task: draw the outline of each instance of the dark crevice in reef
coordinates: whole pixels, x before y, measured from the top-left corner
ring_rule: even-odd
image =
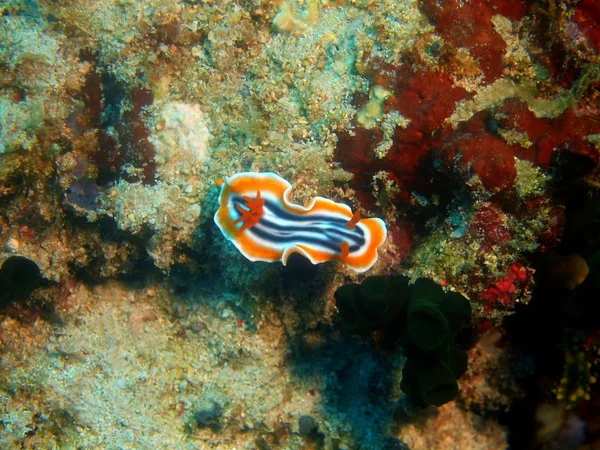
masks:
[[[89,52],[84,52],[81,56],[83,60],[92,63],[94,67],[87,76],[82,96],[85,106],[84,128],[97,129],[97,150],[90,155],[91,161],[99,169],[96,182],[100,186],[105,186],[122,178],[129,182],[139,182],[150,185],[154,183],[156,166],[153,161],[154,149],[149,140],[149,132],[143,120],[143,109],[153,103],[153,92],[140,88],[127,88],[108,69],[97,66],[96,56]],[[125,166],[137,169],[134,174],[122,173]]]
[[[11,256],[2,265],[0,271],[0,303],[4,303],[11,299],[18,301],[22,301],[28,299],[33,291],[38,287],[42,285],[44,281],[39,268],[34,262],[24,257],[18,256]]]
[[[566,206],[566,221],[561,242],[552,251],[534,258],[536,281],[531,300],[527,305],[517,305],[515,313],[504,321],[511,342],[524,356],[532,359],[536,370],[524,382],[527,397],[514,402],[509,411],[501,416],[501,422],[509,428],[509,441],[511,448],[518,449],[538,448],[537,431],[543,424],[537,421],[539,404],[549,404],[555,409],[554,440],[560,448],[572,448],[570,439],[581,439],[584,443],[598,440],[598,430],[582,426],[600,415],[600,386],[591,380],[598,377],[597,355],[592,350],[599,340],[600,288],[600,198],[589,194],[588,189],[580,185],[571,190]],[[577,283],[570,284],[571,278],[566,276],[577,266],[585,267],[584,272],[578,274]],[[549,385],[548,380],[561,380],[557,383]]]
[[[59,290],[58,285],[43,278],[39,267],[30,259],[20,256],[11,256],[0,266],[0,314],[5,314],[25,323],[32,324],[39,318],[55,322],[60,322],[54,311],[55,306],[53,300]]]

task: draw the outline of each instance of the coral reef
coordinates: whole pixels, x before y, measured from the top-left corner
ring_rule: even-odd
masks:
[[[407,57],[412,63],[394,64],[371,57],[369,72],[365,73],[382,92],[390,92],[373,104],[378,108],[375,122],[365,122],[364,115],[376,97],[357,96],[355,102],[364,105],[356,117],[353,132],[340,132],[335,157],[354,177],[351,183],[363,205],[369,208],[391,204],[403,205],[402,220],[416,223],[413,240],[416,244],[409,258],[403,258],[404,270],[414,279],[425,276],[450,285],[470,298],[477,314],[483,317],[498,317],[513,310],[515,302],[528,302],[533,269],[524,254],[533,251],[546,251],[559,241],[564,197],[554,196],[551,176],[564,160],[578,159],[586,167],[583,181],[594,186],[598,164],[598,153],[594,138],[600,131],[597,103],[589,102],[596,94],[597,70],[589,65],[589,51],[584,53],[570,46],[552,55],[569,61],[572,72],[569,77],[543,54],[550,49],[542,38],[550,27],[559,27],[563,20],[595,14],[586,4],[579,5],[572,11],[564,4],[555,6],[556,21],[549,20],[540,9],[529,8],[523,1],[453,3],[420,2],[421,11],[432,21],[435,29],[421,37]],[[381,117],[397,113],[406,121],[397,123],[391,134]],[[582,26],[593,34],[593,28],[587,22]]]
[[[564,1],[303,0],[198,2],[190,0],[16,0],[0,3],[0,442],[2,448],[88,447],[343,448],[497,448],[593,441],[598,412],[598,338],[600,139],[600,11],[594,0]],[[318,195],[349,205],[365,217],[383,217],[389,234],[367,279],[340,265],[312,266],[294,256],[284,268],[246,261],[214,226],[212,218],[218,207],[217,179],[254,171],[274,171],[294,185],[292,202],[301,204]]]
[[[133,442],[139,446],[176,445],[185,440],[195,445],[216,445],[223,449],[233,445],[250,445],[263,434],[269,440],[281,422],[296,422],[302,413],[316,414],[318,397],[307,396],[305,391],[316,387],[311,385],[298,389],[279,378],[286,376],[276,368],[282,365],[285,355],[279,341],[283,338],[281,326],[265,322],[252,334],[237,325],[234,304],[225,298],[205,299],[204,305],[180,298],[176,301],[160,283],[134,287],[110,283],[90,291],[82,285],[75,286],[68,302],[68,310],[58,313],[67,325],[58,327],[42,320],[33,328],[10,318],[3,318],[0,324],[2,365],[11,371],[3,378],[0,390],[0,407],[3,416],[0,438],[3,447],[60,445],[127,445]],[[291,441],[302,442],[300,436],[290,436]],[[187,430],[191,422],[198,423],[193,430]],[[262,360],[262,370],[255,364]],[[216,433],[217,422],[222,430]],[[305,384],[301,379],[292,383]],[[244,438],[237,435],[243,429]]]
[[[417,415],[420,419],[399,425],[399,437],[412,449],[440,449],[455,446],[459,448],[506,448],[508,444],[502,427],[492,419],[482,417],[459,408],[455,402],[441,406],[437,411],[426,410]]]
[[[209,135],[204,118],[197,104],[191,105],[179,102],[165,103],[149,120],[154,126],[149,128],[156,131],[148,137],[153,146],[154,183],[150,185],[142,182],[129,183],[123,179],[97,198],[101,206],[98,211],[114,218],[119,228],[136,235],[148,228],[152,233],[146,250],[158,268],[167,269],[175,262],[174,255],[176,247],[186,245],[191,247],[199,226],[203,196],[206,185],[203,174],[203,165],[207,156]],[[135,172],[133,168],[127,172],[130,176]]]
[[[531,362],[521,357],[511,346],[507,345],[508,339],[501,330],[491,328],[485,331],[475,346],[468,351],[469,362],[467,371],[458,381],[460,388],[460,400],[468,409],[476,411],[507,411],[513,402],[517,399],[525,397],[525,392],[522,382],[533,370]]]
[[[18,2],[14,5],[1,5],[3,12],[7,14],[0,24],[0,60],[2,64],[2,72],[0,80],[0,120],[2,124],[0,131],[0,154],[21,151],[30,151],[41,146],[48,151],[50,145],[60,134],[61,129],[70,115],[76,110],[79,103],[77,96],[81,89],[86,74],[90,69],[90,64],[80,60],[77,55],[77,48],[68,45],[67,37],[61,32],[51,29],[45,21],[34,12],[27,14],[26,2]]]

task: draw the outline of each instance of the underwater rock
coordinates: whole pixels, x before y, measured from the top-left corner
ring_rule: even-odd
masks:
[[[576,252],[586,258],[590,257],[594,253],[600,249],[600,201],[597,196],[586,196],[579,201],[574,200],[572,205],[568,208],[568,216],[565,224],[564,239],[571,250]]]
[[[96,208],[97,204],[98,196],[100,192],[96,183],[90,180],[82,181],[76,180],[70,185],[68,198],[70,202],[85,210],[92,210]]]
[[[152,119],[155,124],[154,129],[149,138],[155,149],[154,163],[157,167],[156,178],[171,184],[177,183],[182,185],[185,181],[194,190],[198,189],[197,182],[201,175],[201,170],[207,156],[208,150],[209,131],[206,124],[207,120],[202,113],[198,104],[189,104],[181,102],[170,102],[161,106]]]
[[[31,151],[41,146],[48,147],[48,140],[52,140],[67,118],[75,109],[77,92],[83,83],[83,78],[91,66],[77,59],[77,47],[68,44],[68,36],[46,26],[38,11],[27,15],[4,13],[7,6],[3,5],[2,10],[4,18],[0,24],[0,103],[0,154],[22,151]]]
[[[301,436],[307,436],[311,434],[316,429],[317,425],[313,417],[308,415],[301,415],[298,421],[298,431]]]
[[[486,384],[474,382],[464,392],[467,400],[443,406],[436,414],[409,408],[398,381],[406,357],[402,388],[413,405],[441,404],[456,396],[456,380],[468,363],[460,347],[471,312],[495,330],[505,317],[527,310],[536,261],[561,241],[565,199],[576,195],[585,198],[600,188],[600,98],[598,5],[593,0],[532,2],[522,0],[240,1],[220,2],[15,0],[0,5],[0,215],[0,297],[48,300],[63,324],[37,320],[39,310],[0,313],[0,350],[2,354],[0,448],[128,447],[134,438],[139,447],[350,448],[403,449],[399,429],[410,429],[410,448],[507,448],[495,410],[511,403],[478,396]],[[336,292],[337,318],[330,291],[349,275],[338,263],[317,269],[292,262],[283,270],[237,258],[209,220],[218,206],[213,180],[248,171],[274,171],[297,185],[295,204],[319,194],[353,206],[365,216],[384,217],[390,234],[372,274],[405,273],[418,282],[411,286],[404,277],[375,276]],[[586,330],[569,353],[578,364],[566,366],[564,398],[585,402],[595,364],[598,281],[597,255],[598,225],[592,205],[575,232],[583,247],[564,253],[562,284],[573,287],[555,305],[552,290],[539,308]],[[294,367],[295,342],[305,339],[313,345],[336,341],[330,353],[316,351],[305,369]],[[508,374],[489,365],[472,378],[501,378]],[[335,329],[335,324],[368,337],[374,353],[360,339]],[[53,288],[31,290],[40,277],[57,282]],[[547,353],[551,328],[540,340],[540,353]],[[228,397],[206,395],[207,386],[219,387]],[[504,389],[501,396],[514,398],[523,390]],[[542,320],[532,320],[523,327],[533,331]],[[549,397],[554,384],[543,382],[545,396]],[[510,358],[499,358],[498,365],[516,363]]]
[[[116,220],[118,227],[138,235],[150,228],[152,236],[148,242],[146,249],[158,268],[167,270],[174,264],[178,245],[184,244],[190,247],[197,231],[202,210],[200,203],[208,186],[202,174],[203,166],[207,156],[209,135],[204,116],[201,112],[197,104],[191,105],[179,102],[163,104],[161,109],[157,110],[151,120],[154,125],[154,132],[147,137],[139,137],[153,146],[152,161],[153,166],[151,179],[145,177],[143,181],[132,182],[121,179],[99,197],[100,211]],[[132,175],[140,171],[132,169]]]
[[[478,295],[478,301],[481,302],[485,310],[490,311],[497,309],[503,309],[512,310],[516,301],[525,297],[524,293],[528,291],[532,281],[532,274],[530,268],[529,270],[520,263],[516,262],[510,265],[505,275],[492,281],[489,286]]]
[[[193,417],[197,425],[201,428],[205,427],[209,427],[216,430],[216,429],[220,428],[220,420],[222,413],[222,407],[217,401],[213,401],[211,405],[202,407],[198,409],[193,413]]]
[[[387,436],[384,441],[383,445],[382,450],[410,450],[409,446],[398,438],[396,437],[391,436]]]

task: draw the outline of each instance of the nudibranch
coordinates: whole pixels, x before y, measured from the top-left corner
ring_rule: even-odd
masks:
[[[353,214],[349,206],[321,197],[315,197],[305,207],[290,202],[291,184],[275,173],[242,172],[220,181],[219,207],[214,217],[215,222],[225,237],[232,242],[245,257],[252,261],[281,261],[285,266],[291,253],[299,253],[315,264],[334,260],[341,261],[356,272],[364,272],[373,266],[377,259],[377,249],[385,242],[387,235],[386,224],[379,218],[361,219],[358,211]]]

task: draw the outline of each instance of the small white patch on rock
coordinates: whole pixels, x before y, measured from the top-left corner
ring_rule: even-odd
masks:
[[[156,119],[157,123],[156,130],[149,138],[155,149],[155,155],[154,160],[157,166],[156,178],[168,183],[181,184],[184,178],[189,183],[189,178],[198,175],[205,160],[208,146],[209,133],[202,113],[198,104],[188,104],[180,102],[168,102],[158,111]]]

